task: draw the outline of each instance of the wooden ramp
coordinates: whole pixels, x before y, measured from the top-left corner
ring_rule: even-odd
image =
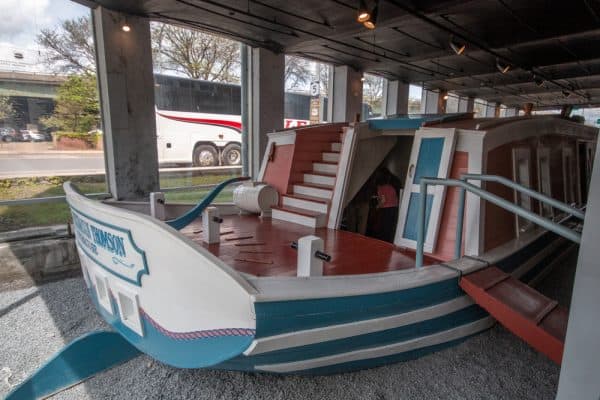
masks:
[[[563,307],[559,306],[557,302],[546,297],[534,289],[497,268],[492,266],[464,276],[460,279],[460,286],[473,300],[487,311],[504,326],[513,333],[558,364],[561,363],[568,319],[568,311]]]

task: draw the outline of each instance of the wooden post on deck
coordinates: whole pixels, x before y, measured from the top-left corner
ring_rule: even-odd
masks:
[[[323,276],[323,260],[314,256],[319,252],[323,252],[324,248],[324,240],[314,235],[310,235],[300,238],[298,241],[297,274],[298,277],[302,277]]]
[[[202,215],[203,233],[203,241],[208,244],[214,244],[220,242],[220,225],[221,221],[219,214],[219,210],[215,207],[207,207],[204,211]]]

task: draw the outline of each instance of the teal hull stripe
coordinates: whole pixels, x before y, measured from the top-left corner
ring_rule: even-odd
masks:
[[[458,286],[458,278],[454,278],[424,286],[397,291],[375,294],[330,298],[288,301],[260,302],[255,303],[257,320],[256,338],[266,337],[278,334],[346,323],[404,313],[448,301],[465,294]]]
[[[291,362],[328,356],[372,347],[376,347],[405,341],[437,333],[480,320],[488,316],[487,312],[475,304],[464,309],[440,317],[401,327],[367,334],[286,349],[247,357],[248,361],[257,365],[264,365]]]
[[[344,373],[387,365],[389,364],[413,360],[435,352],[443,350],[457,345],[469,338],[480,333],[478,333],[444,343],[439,344],[418,349],[393,355],[338,364],[312,369],[299,371],[291,374],[304,375],[324,375],[340,373]]]
[[[142,318],[144,337],[140,336],[124,325],[118,316],[118,310],[116,302],[112,299],[112,307],[114,311],[114,316],[107,313],[104,308],[99,305],[94,290],[90,290],[90,294],[98,311],[106,321],[110,324],[130,343],[141,351],[166,364],[180,368],[200,368],[213,366],[243,353],[253,341],[253,336],[227,336],[181,340],[170,338],[162,333],[144,318]]]

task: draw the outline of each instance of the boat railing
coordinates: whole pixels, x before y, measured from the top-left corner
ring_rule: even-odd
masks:
[[[467,180],[475,180],[496,182],[528,195],[578,218],[583,219],[585,214],[580,210],[502,177],[491,175],[466,174],[460,179],[426,178],[420,178],[420,193],[427,193],[428,185],[438,185],[460,188],[458,208],[455,249],[455,258],[460,258],[461,254],[462,238],[464,219],[464,212],[466,192],[471,193],[489,202],[559,235],[579,244],[581,240],[581,234],[555,221],[537,214],[486,190],[467,182]],[[416,267],[421,268],[423,264],[425,233],[426,196],[419,196],[416,256]]]

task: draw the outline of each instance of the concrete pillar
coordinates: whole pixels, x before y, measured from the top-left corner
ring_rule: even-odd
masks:
[[[134,200],[147,198],[149,193],[159,191],[158,161],[155,116],[154,85],[149,19],[107,10],[101,6],[93,9],[93,28],[96,46],[97,66],[103,123],[106,169],[109,191],[117,200]],[[122,31],[122,26],[126,23],[130,28],[129,32]]]
[[[398,115],[404,115],[408,114],[409,84],[398,81],[394,81],[384,80],[383,97],[383,113],[385,116]]]
[[[526,103],[523,105],[524,115],[527,116],[531,116],[532,114],[533,109],[534,105],[533,103]]]
[[[584,399],[598,399],[600,392],[600,380],[597,375],[600,368],[600,320],[598,316],[598,306],[600,302],[600,271],[598,263],[600,256],[600,250],[597,239],[600,235],[600,151],[596,151],[588,198],[585,221],[583,228],[581,241],[570,309],[568,326],[562,363],[557,396],[557,400]]]
[[[354,121],[357,114],[362,114],[362,73],[353,69],[348,66],[343,65],[334,67],[332,113],[332,122],[350,122]]]
[[[284,83],[285,57],[283,53],[276,54],[266,49],[258,48],[253,48],[250,55],[251,59],[250,87],[249,94],[251,100],[249,106],[249,165],[253,177],[258,176],[261,163],[267,144],[267,133],[282,130],[284,121]]]
[[[496,102],[494,112],[494,117],[496,118],[500,118],[501,114],[501,104]]]

